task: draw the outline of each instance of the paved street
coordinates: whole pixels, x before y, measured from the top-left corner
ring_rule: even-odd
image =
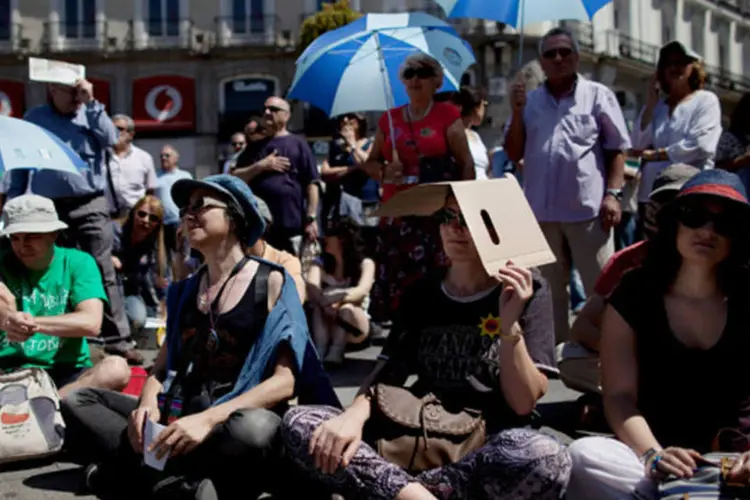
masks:
[[[62,500],[66,499],[93,500],[94,496],[80,494],[80,468],[74,464],[62,463],[40,464],[9,467],[0,467],[0,500]],[[374,365],[379,348],[372,347],[360,352],[349,354],[345,370],[333,374],[333,380],[342,403],[347,405],[355,395],[360,381],[366,376]],[[569,405],[564,404],[575,399],[578,394],[567,389],[558,380],[552,380],[550,386],[550,390],[543,400],[542,413],[557,418]]]

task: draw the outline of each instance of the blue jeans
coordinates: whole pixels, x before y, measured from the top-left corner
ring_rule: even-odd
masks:
[[[130,324],[131,329],[133,332],[137,332],[143,329],[146,323],[149,313],[148,308],[143,299],[139,296],[127,296],[125,299],[125,312]]]
[[[631,245],[636,242],[637,228],[637,213],[622,212],[622,218],[620,224],[615,229],[615,250],[618,251]]]
[[[571,269],[570,284],[570,289],[571,309],[576,312],[582,308],[586,300],[586,296],[580,273],[574,268]]]

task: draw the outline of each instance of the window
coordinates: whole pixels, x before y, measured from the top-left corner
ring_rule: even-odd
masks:
[[[704,43],[704,27],[705,11],[699,10],[691,17],[691,48],[700,54],[703,54],[705,50]]]
[[[0,0],[0,41],[10,41],[12,37],[12,20],[13,14],[12,9],[11,0]]]
[[[265,0],[233,0],[232,21],[233,32],[238,34],[247,33],[262,33],[265,29],[265,20],[263,4]]]
[[[148,0],[148,35],[154,37],[175,37],[180,35],[180,0]]]
[[[718,44],[718,56],[719,68],[722,73],[725,73],[729,71],[730,63],[728,59],[728,53],[726,40],[720,37]]]
[[[96,10],[96,0],[65,0],[64,7],[64,22],[62,26],[61,35],[70,39],[79,39],[77,38],[91,39],[95,38],[97,33]]]

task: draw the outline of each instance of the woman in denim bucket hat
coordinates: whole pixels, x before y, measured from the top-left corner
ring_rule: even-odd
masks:
[[[750,207],[743,184],[737,175],[722,170],[705,170],[686,182],[675,199],[658,214],[658,232],[650,241],[643,267],[627,273],[609,300],[602,327],[601,362],[604,405],[609,424],[619,440],[598,437],[579,440],[571,445],[574,466],[567,498],[620,498],[637,491],[643,498],[662,498],[678,487],[689,493],[712,485],[698,485],[698,467],[713,467],[705,461],[718,458],[711,452],[734,453],[732,459],[740,458],[727,479],[747,484],[750,477],[750,456],[747,436],[750,429],[750,379],[746,366],[750,337],[747,333],[747,309],[750,298]]]
[[[248,497],[272,489],[277,465],[277,430],[290,399],[296,395],[301,401],[340,405],[310,341],[303,310],[293,282],[280,266],[247,255],[246,250],[262,235],[265,225],[252,191],[243,181],[229,175],[218,175],[199,180],[180,180],[173,186],[172,195],[181,212],[183,228],[191,246],[202,254],[206,264],[192,276],[170,287],[167,300],[167,338],[139,401],[126,402],[115,393],[93,392],[78,394],[67,413],[104,446],[99,466],[89,467],[89,483],[95,490],[101,485],[119,484],[111,478],[128,476],[122,469],[137,463],[144,450],[144,424],[147,420],[167,426],[148,446],[159,456],[169,456],[164,474],[139,466],[145,480],[129,482],[147,484],[155,498],[215,498],[225,487],[228,494],[239,486]],[[126,443],[112,442],[111,436],[128,436]],[[246,470],[253,470],[252,483],[248,484]]]

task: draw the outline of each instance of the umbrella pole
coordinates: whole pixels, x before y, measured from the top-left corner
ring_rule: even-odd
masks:
[[[394,102],[391,89],[387,75],[387,71],[384,60],[384,57],[378,33],[375,34],[376,45],[380,66],[381,76],[383,80],[383,83],[386,94],[386,105],[387,107],[386,114],[388,121],[389,131],[392,143],[392,157],[394,161],[398,161],[398,157],[396,148],[393,122],[391,114],[391,110],[394,106]]]
[[[30,169],[27,182],[27,186],[26,189],[25,194],[33,194],[32,191],[33,178],[35,173],[36,173],[37,169]]]

